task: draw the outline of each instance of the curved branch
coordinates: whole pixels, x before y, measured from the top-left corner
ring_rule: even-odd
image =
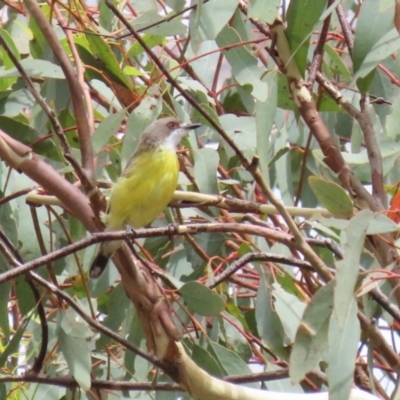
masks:
[[[91,190],[90,184],[93,180],[94,163],[93,162],[93,151],[91,141],[91,132],[87,117],[83,93],[79,81],[79,79],[53,28],[42,12],[36,0],[24,0],[25,5],[32,16],[36,21],[43,34],[44,37],[50,46],[64,73],[70,89],[71,95],[71,99],[73,106],[80,143],[82,166],[88,175],[87,190],[89,193]]]
[[[45,163],[42,159],[32,152],[30,148],[7,135],[7,134],[0,130],[0,158],[13,168],[25,174],[51,194],[56,196],[62,203],[66,209],[81,221],[90,232],[94,232],[98,230],[94,222],[95,217],[91,208],[89,205],[87,197],[74,186],[66,180],[57,172],[52,167]]]

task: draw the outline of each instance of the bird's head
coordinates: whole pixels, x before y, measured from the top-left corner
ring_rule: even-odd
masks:
[[[149,125],[143,133],[137,150],[140,152],[150,148],[159,147],[157,146],[167,147],[174,150],[179,143],[186,132],[192,129],[198,128],[202,125],[198,123],[183,123],[174,117],[166,117],[158,120]]]

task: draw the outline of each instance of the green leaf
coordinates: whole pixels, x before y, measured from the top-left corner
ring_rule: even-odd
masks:
[[[281,321],[284,331],[290,342],[291,345],[295,340],[296,333],[299,327],[304,311],[306,307],[306,304],[300,301],[297,297],[290,294],[283,290],[279,284],[275,283],[273,285],[273,295],[275,299],[275,303],[274,303],[276,311]]]
[[[393,102],[391,106],[391,110],[392,112],[387,116],[386,121],[385,127],[386,135],[390,138],[397,141],[397,143],[400,139],[399,119],[400,111],[400,98],[396,98]]]
[[[15,353],[19,353],[19,349],[21,345],[21,341],[27,325],[27,320],[22,323],[19,326],[17,330],[12,337],[13,338],[9,341],[4,350],[0,355],[0,368],[3,368],[7,361],[8,357],[14,354]]]
[[[32,146],[34,152],[39,154],[54,157],[55,147],[54,142],[50,139],[42,140],[44,136],[40,134],[37,130],[28,125],[21,122],[14,118],[10,118],[6,116],[0,116],[0,129],[1,129],[15,139],[29,146]]]
[[[308,178],[308,182],[312,190],[316,196],[319,202],[329,211],[334,215],[347,217],[352,215],[353,211],[353,206],[351,200],[343,188],[337,184],[319,177],[311,176]]]
[[[341,236],[341,242],[344,252],[344,259],[336,263],[337,272],[336,275],[336,285],[334,293],[334,304],[335,314],[338,322],[341,327],[345,324],[348,317],[349,308],[351,305],[359,275],[359,271],[360,257],[363,250],[368,227],[373,217],[373,213],[369,210],[363,210],[350,220],[347,227]]]
[[[152,35],[161,36],[186,35],[187,28],[182,22],[180,18],[175,18],[169,21],[168,20],[169,14],[165,17],[160,16],[157,12],[153,10],[149,10],[133,20],[132,26],[137,30],[140,30]],[[145,28],[151,25],[153,26],[147,29]]]
[[[257,100],[264,101],[267,99],[268,89],[267,84],[261,81],[261,77],[264,71],[259,67],[257,58],[252,54],[250,49],[245,46],[239,46],[228,50],[224,50],[223,53],[232,68],[232,73],[237,82],[242,86],[251,85],[251,93]],[[216,39],[217,43],[220,48],[230,45],[240,43],[243,41],[236,31],[228,26],[225,26]]]
[[[98,6],[100,13],[100,19],[99,17],[100,26],[107,30],[107,31],[111,32],[113,28],[112,25],[114,14],[111,9],[107,6],[105,0],[99,0],[98,5]]]
[[[352,79],[352,75],[351,75],[347,66],[343,60],[339,55],[336,49],[326,43],[324,46],[324,50],[329,56],[331,60],[330,67],[333,73],[342,75],[342,76],[345,81],[349,81]]]
[[[279,8],[282,0],[269,0],[266,2],[263,0],[250,0],[248,8],[248,18],[255,18],[260,19],[268,23],[268,24],[272,24],[275,20],[278,14]]]
[[[356,361],[361,331],[359,321],[357,317],[358,308],[357,303],[353,298],[349,304],[348,311],[344,324],[339,323],[336,318],[336,314],[332,312],[329,328],[329,352],[328,369],[329,399],[336,400],[340,400],[347,399],[353,384],[354,368]]]
[[[91,363],[90,354],[86,340],[82,337],[81,330],[78,324],[71,319],[68,320],[65,315],[59,314],[58,319],[58,327],[57,331],[60,344],[60,350],[63,354],[72,375],[83,390],[88,391],[91,386],[91,379],[90,375],[91,369]]]
[[[122,72],[117,59],[110,47],[104,39],[97,35],[93,35],[87,34],[85,37],[90,47],[91,52],[91,56],[95,58],[96,62],[102,65],[103,69],[107,71],[109,75],[113,77],[115,81],[121,84],[127,88],[132,89],[131,85],[125,76]]]
[[[333,297],[334,281],[319,289],[305,309],[303,317],[296,334],[295,341],[290,355],[289,370],[291,379],[296,383],[304,379],[306,374],[316,367],[321,360],[325,360],[328,346],[328,333],[330,317],[332,312],[333,304]]]
[[[290,162],[291,161],[290,152],[286,152],[284,149],[287,145],[289,140],[287,131],[284,126],[283,129],[279,131],[274,135],[275,139],[273,143],[273,153],[278,158],[272,157],[273,165],[271,166],[275,169],[276,179],[276,184],[280,191],[284,204],[288,206],[293,206],[294,196],[294,182],[293,171]]]
[[[342,154],[346,162],[351,166],[352,170],[358,178],[364,182],[371,182],[371,167],[369,158],[366,149],[357,154],[351,154],[343,152]],[[381,156],[382,156],[383,175],[386,175],[393,167],[393,166],[400,154],[400,148],[397,143],[391,140],[382,140],[379,145],[380,145]]]
[[[192,352],[192,358],[195,363],[201,368],[213,376],[220,378],[222,378],[224,375],[219,364],[213,356],[206,350],[200,346],[194,344]]]
[[[193,55],[193,57],[201,57],[191,62],[190,65],[208,88],[212,87],[215,76],[215,65],[217,65],[219,57],[218,47],[215,41],[211,40],[206,40],[208,41],[201,42],[197,50]],[[197,80],[193,82],[198,83]]]
[[[297,108],[294,103],[288,86],[288,82],[287,77],[283,74],[279,72],[278,73],[278,108],[286,109],[290,110],[294,110]]]
[[[233,114],[224,114],[219,119],[221,124],[224,130],[235,143],[241,150],[255,149],[257,145],[257,139],[255,119],[254,117],[238,117]]]
[[[186,2],[185,0],[166,0],[165,3],[170,7],[176,12],[177,12],[181,11],[184,7]]]
[[[120,127],[122,121],[126,115],[126,113],[124,110],[117,113],[110,115],[106,118],[99,124],[92,137],[93,149],[94,154],[97,155],[109,141],[111,137],[119,131]]]
[[[386,216],[382,214],[374,214],[374,215],[367,229],[367,235],[372,235],[388,233],[393,232],[398,232],[399,230],[399,226]]]
[[[207,115],[218,125],[220,125],[219,118],[215,111],[215,109],[208,104],[200,103],[202,104],[199,104],[202,109],[207,112]],[[198,110],[194,110],[193,115],[193,119],[206,126],[209,124],[202,114],[199,113]]]
[[[211,342],[209,346],[209,351],[219,362],[226,375],[239,375],[252,373],[249,367],[237,354],[214,342]]]
[[[60,66],[57,65],[45,60],[27,59],[22,59],[20,63],[27,75],[32,78],[46,78],[61,79],[65,79],[64,74]],[[9,69],[0,68],[0,79],[15,77],[20,77],[19,71],[14,67]]]
[[[219,194],[218,182],[217,175],[217,170],[219,162],[219,157],[218,152],[212,149],[208,148],[203,148],[198,150],[195,154],[195,161],[193,170],[196,184],[198,186],[200,193],[211,194]]]
[[[287,355],[284,346],[285,333],[283,329],[282,323],[273,305],[272,293],[272,289],[267,282],[264,274],[262,274],[258,288],[255,306],[255,316],[257,323],[257,330],[260,335],[262,342],[269,348],[281,357],[285,357]]]
[[[107,303],[107,316],[104,320],[104,325],[115,332],[118,331],[126,316],[127,310],[131,303],[127,297],[122,285],[121,284],[112,290],[111,294]],[[98,348],[103,348],[109,343],[111,339],[106,335],[102,335],[100,339],[97,341],[96,346]]]
[[[367,272],[364,276],[359,288],[356,293],[356,297],[360,297],[366,294],[375,289],[383,284],[388,277],[390,272],[390,271],[386,270],[372,270]]]
[[[364,94],[367,91],[372,83],[373,76],[373,71],[376,66],[392,54],[397,52],[400,48],[400,38],[396,29],[393,29],[380,39],[370,50],[363,60],[363,61],[359,68],[354,75],[352,81],[350,84],[351,86],[355,81]],[[368,86],[364,85],[360,87],[360,82],[368,82]],[[362,81],[362,80],[358,78],[370,77],[368,81],[366,80]]]
[[[20,55],[18,50],[10,34],[4,29],[0,28],[0,35],[7,44],[14,56],[20,61]],[[5,71],[13,68],[14,64],[8,54],[2,46],[0,46],[0,57],[3,63]],[[0,79],[0,92],[5,90],[12,86],[16,82],[17,78],[11,78],[7,79]]]
[[[16,280],[16,289],[18,304],[20,310],[23,316],[26,316],[36,305],[36,301],[31,288],[27,282],[24,276],[19,276]]]
[[[238,5],[239,0],[225,0],[222,2],[219,0],[211,0],[199,7],[191,14],[190,23],[190,35],[192,40],[198,39],[199,42],[206,40],[214,40],[221,31],[227,24],[233,15]]]
[[[290,152],[290,147],[288,146],[286,146],[282,148],[275,152],[274,156],[271,159],[268,164],[268,167],[270,167],[274,165],[276,161],[277,161],[287,153]]]
[[[9,317],[9,312],[8,305],[11,286],[11,282],[5,282],[0,284],[0,329],[3,335],[8,339],[10,334]]]
[[[301,73],[304,75],[307,62],[307,57],[311,34],[319,20],[322,13],[326,7],[327,1],[323,0],[316,1],[314,0],[291,0],[289,6],[287,13],[287,26],[286,33],[292,53],[294,54],[294,58]]]
[[[235,352],[243,361],[248,362],[252,356],[252,351],[246,338],[243,334],[244,328],[240,320],[229,314],[225,311],[223,311],[222,314],[224,318],[221,318],[220,322],[221,334],[223,338],[221,338],[224,342],[226,348]]]
[[[46,40],[42,32],[34,18],[29,18],[29,27],[31,31],[32,39],[29,43],[31,53],[33,57],[39,59],[44,58],[45,48],[47,44]],[[41,9],[43,13],[46,13],[46,9],[48,11],[50,7],[48,5],[44,5]]]
[[[257,155],[259,156],[260,168],[266,182],[269,183],[269,159],[268,155],[270,147],[270,138],[271,132],[275,119],[278,97],[278,74],[276,71],[272,71],[263,78],[263,81],[267,83],[268,87],[268,95],[265,102],[257,101],[256,104],[255,119],[256,125]]]
[[[210,289],[196,282],[189,282],[181,287],[180,292],[186,303],[191,312],[194,312],[204,316],[215,315],[219,314],[224,308],[224,302],[221,296],[215,293]]]
[[[392,46],[396,46],[397,40],[394,33],[390,33],[393,27],[393,8],[383,9],[381,7],[380,1],[372,0],[363,1],[356,25],[354,46],[353,55],[353,62],[355,75],[353,76],[352,85],[359,78],[364,78],[375,68],[378,63],[386,57],[386,53]],[[369,90],[372,80],[372,75],[367,79],[357,82],[360,90],[364,93]]]
[[[357,72],[360,68],[365,58],[378,41],[390,31],[393,29],[393,12],[394,2],[392,7],[388,9],[382,10],[380,6],[381,1],[371,0],[363,0],[357,22],[355,33],[355,37],[353,55],[354,71]]]
[[[140,71],[136,68],[131,66],[125,66],[123,69],[123,73],[130,76],[140,76],[144,75],[144,72]]]
[[[18,247],[18,233],[16,220],[16,216],[13,212],[12,206],[11,208],[12,203],[6,202],[1,205],[0,210],[0,227],[7,235],[8,240],[16,247]],[[0,192],[0,199],[4,199],[4,193]],[[3,265],[2,269],[6,266]]]
[[[350,167],[353,173],[364,183],[371,183],[371,167],[369,158],[366,150],[363,150],[356,154],[345,152],[341,153],[345,161]],[[383,174],[384,176],[393,170],[393,166],[400,154],[400,148],[397,142],[387,138],[382,138],[379,145],[382,157]],[[323,160],[324,156],[321,150],[315,148],[312,152],[313,156],[321,168],[326,168],[326,165]]]
[[[142,39],[150,49],[158,45],[164,45],[165,43],[165,38],[164,36],[160,36],[148,34],[145,34],[141,36]],[[127,53],[127,57],[135,57],[145,52],[144,48],[137,42],[135,42],[129,49]]]

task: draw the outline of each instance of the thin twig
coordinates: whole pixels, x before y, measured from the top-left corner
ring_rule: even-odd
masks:
[[[354,36],[350,25],[347,20],[347,17],[343,8],[343,6],[340,2],[336,8],[337,15],[342,28],[342,29],[345,39],[350,56],[351,55],[353,54],[354,42]]]
[[[148,25],[144,27],[137,30],[138,34],[145,31],[156,26],[158,26],[162,24],[163,23],[168,22],[191,10],[193,10],[197,8],[197,3],[193,5],[183,9],[180,11],[168,17],[166,17],[159,21]],[[118,39],[122,39],[130,36],[130,33],[126,33],[115,38]],[[210,0],[203,0],[202,3],[204,4],[208,2]]]
[[[255,261],[273,262],[287,265],[291,265],[297,267],[313,271],[311,264],[305,261],[299,259],[295,259],[290,257],[282,256],[270,253],[263,253],[260,252],[256,253],[249,253],[243,256],[234,262],[220,274],[208,282],[207,281],[206,287],[213,288],[217,286],[222,282],[226,280],[231,276],[238,270],[250,262]]]
[[[309,73],[308,82],[310,86],[310,90],[311,90],[316,78],[316,73],[320,70],[323,56],[323,51],[329,29],[331,17],[331,12],[324,21],[323,26],[321,30],[319,39],[314,51],[313,59],[311,65],[309,69]],[[327,8],[329,8],[333,2],[333,0],[329,0],[327,4]]]
[[[258,236],[267,237],[271,239],[288,245],[293,243],[293,238],[291,235],[268,228],[248,224],[230,223],[205,223],[203,224],[169,225],[170,226],[159,228],[145,228],[129,231],[101,232],[87,238],[82,239],[70,245],[66,246],[51,253],[33,260],[13,269],[0,274],[0,283],[7,281],[47,263],[64,257],[72,253],[90,246],[94,244],[110,240],[123,240],[127,238],[135,239],[138,238],[192,234],[198,234],[206,232],[213,233],[230,233],[234,232],[242,234],[250,234]]]

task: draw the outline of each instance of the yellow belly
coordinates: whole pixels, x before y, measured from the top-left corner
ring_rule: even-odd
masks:
[[[143,153],[136,158],[130,167],[118,180],[114,186],[111,195],[108,208],[108,213],[104,219],[108,228],[112,230],[123,229],[127,224],[133,228],[139,228],[148,225],[157,218],[166,207],[172,197],[177,185],[179,170],[179,164],[175,151],[165,148],[162,148]]]

